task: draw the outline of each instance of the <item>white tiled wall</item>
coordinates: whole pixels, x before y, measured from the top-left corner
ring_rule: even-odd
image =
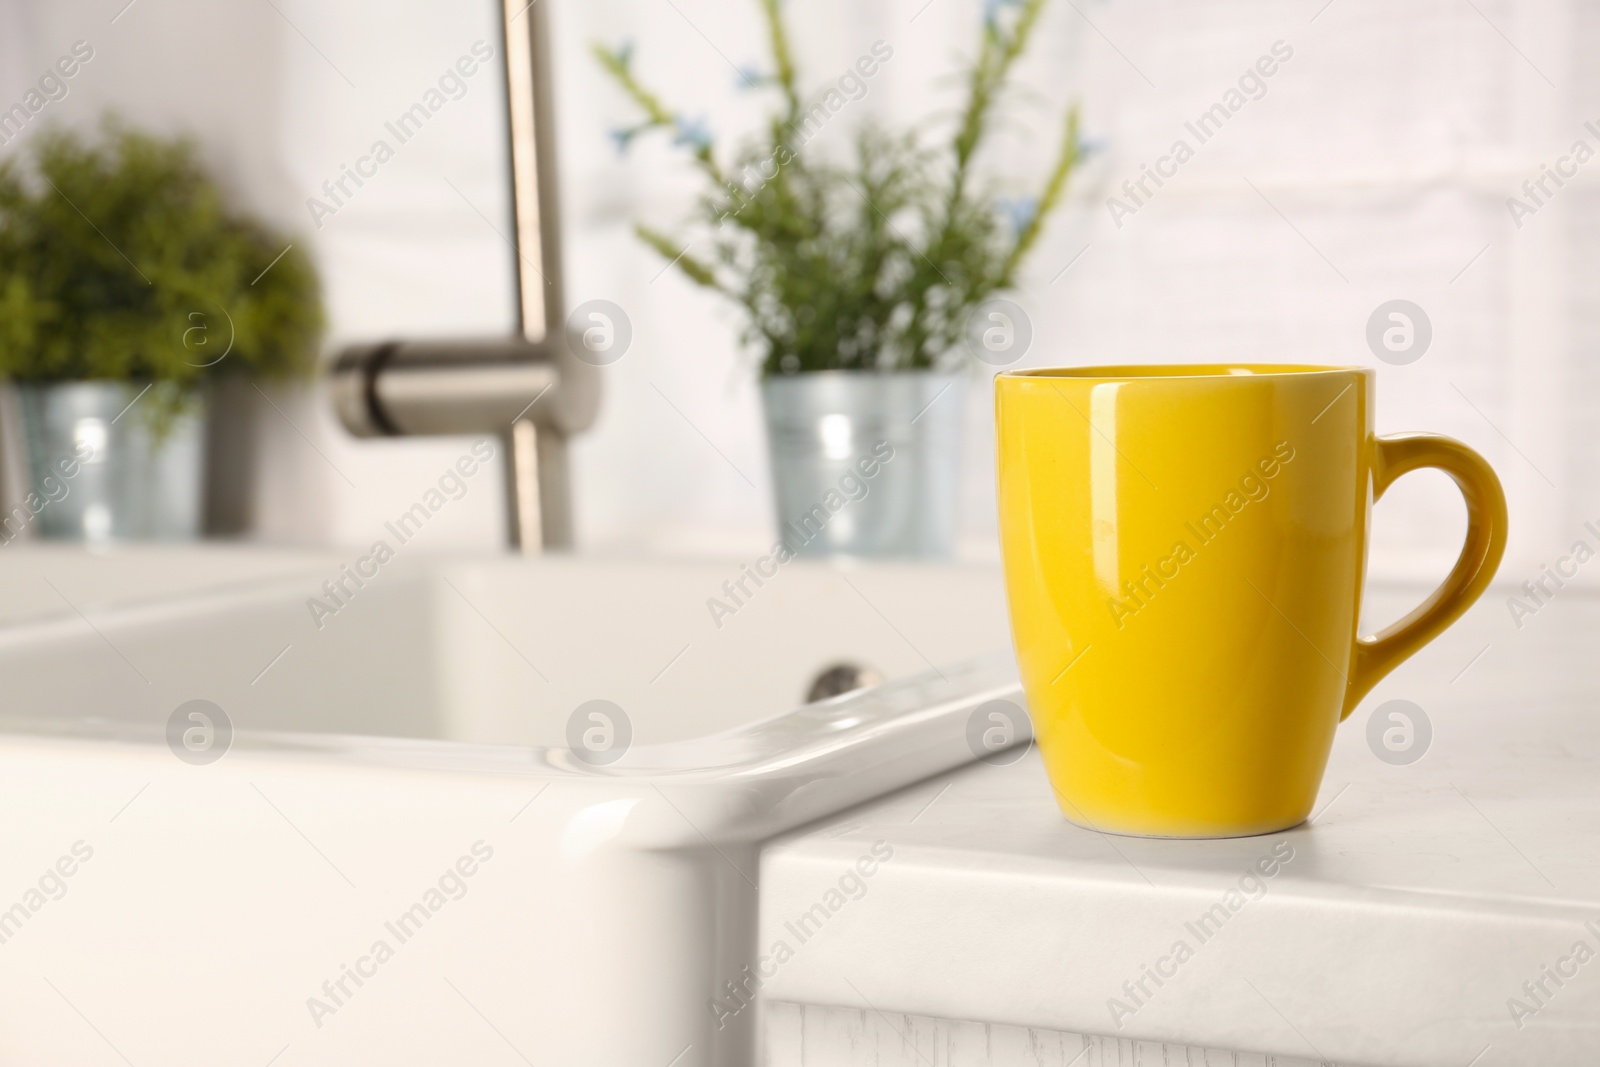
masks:
[[[1362,363],[1379,367],[1379,430],[1429,429],[1454,434],[1487,453],[1513,501],[1513,549],[1503,574],[1520,582],[1581,534],[1580,520],[1600,517],[1600,445],[1595,444],[1597,306],[1595,161],[1518,230],[1505,200],[1580,137],[1600,149],[1582,121],[1600,116],[1600,78],[1586,54],[1600,37],[1598,5],[1571,0],[1292,0],[1058,1],[1051,6],[992,157],[994,182],[1011,195],[1031,190],[1050,150],[1060,101],[1081,98],[1087,134],[1100,149],[1026,272],[1021,300],[1035,319],[1030,364],[1248,358]],[[736,349],[737,314],[662,267],[628,232],[637,217],[668,226],[688,216],[698,185],[669,144],[645,141],[621,158],[607,133],[633,117],[587,56],[590,42],[633,40],[640,74],[724,139],[758,121],[764,97],[738,90],[734,68],[765,64],[754,0],[539,0],[553,5],[571,304],[601,296],[626,308],[636,328],[632,351],[608,371],[600,423],[575,446],[579,538],[586,547],[632,551],[741,551],[770,540],[764,450],[751,358]],[[304,0],[218,4],[189,0],[139,0],[114,22],[125,0],[0,0],[0,99],[11,100],[41,64],[80,36],[95,40],[98,54],[58,113],[79,123],[110,103],[144,124],[198,129],[220,169],[250,203],[281,223],[310,231],[303,200],[476,38],[492,39],[496,4]],[[510,252],[495,230],[507,217],[499,87],[485,79],[452,105],[350,207],[308,237],[328,276],[335,340],[403,333],[503,332],[511,320]],[[460,446],[452,442],[355,443],[342,435],[317,397],[283,397],[263,490],[271,504],[266,537],[359,541]],[[935,132],[959,100],[948,74],[969,46],[981,15],[975,0],[788,3],[804,70],[819,84],[882,38],[896,51],[867,94],[829,127],[824,143],[870,113]],[[1375,572],[1423,577],[1443,572],[1460,537],[1462,508],[1442,475],[1409,478],[1377,512]],[[1280,39],[1294,55],[1150,202],[1117,228],[1105,202]],[[1433,320],[1433,348],[1411,366],[1381,365],[1365,347],[1365,322],[1376,305],[1399,296],[1419,303]],[[966,540],[975,554],[994,551],[987,391],[973,389],[969,415]],[[455,511],[439,542],[493,544],[501,503],[488,492]],[[753,490],[704,440],[708,437],[752,477]]]

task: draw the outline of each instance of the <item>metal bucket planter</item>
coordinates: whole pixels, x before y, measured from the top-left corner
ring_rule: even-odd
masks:
[[[20,526],[31,526],[36,536],[49,539],[98,543],[129,540],[181,540],[199,537],[202,517],[204,411],[198,401],[157,434],[138,407],[141,385],[121,382],[90,381],[16,385],[25,448],[28,492],[24,500],[6,501],[5,537],[16,536]]]
[[[833,371],[766,378],[762,387],[780,538],[798,555],[945,558],[955,547],[964,375],[929,371],[875,372]]]

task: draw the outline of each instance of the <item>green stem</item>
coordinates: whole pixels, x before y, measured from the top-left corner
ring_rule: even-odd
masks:
[[[730,296],[737,296],[719,282],[712,267],[687,254],[687,245],[680,248],[675,241],[662,233],[642,224],[636,224],[634,228],[637,236],[670,263],[679,268],[683,274],[700,286],[718,291]]]
[[[800,100],[796,82],[796,74],[786,28],[783,21],[780,6],[781,0],[761,0],[775,69],[775,77],[785,97],[788,107],[787,124],[792,126],[798,119],[800,111]]]
[[[955,165],[941,213],[927,247],[926,265],[945,280],[939,264],[944,262],[963,207],[972,160],[988,128],[988,118],[1016,60],[1024,53],[1047,0],[1024,0],[1018,19],[1008,35],[996,24],[986,25],[969,79],[968,99],[952,143]],[[920,365],[934,356],[923,351],[934,334],[923,324],[928,312],[926,296],[933,283],[919,287],[912,308],[912,326],[908,332],[908,346],[913,363]]]
[[[675,116],[661,101],[657,95],[642,85],[635,77],[620,51],[610,49],[599,43],[594,43],[591,50],[601,65],[640,109],[646,117],[646,125],[651,128],[676,129]],[[714,158],[711,142],[695,146],[692,154],[704,172],[720,186],[724,183],[724,177]]]
[[[1001,269],[997,282],[999,288],[1009,287],[1022,260],[1038,240],[1045,221],[1059,203],[1063,195],[1072,171],[1080,159],[1081,151],[1078,133],[1079,125],[1079,111],[1075,105],[1067,110],[1063,138],[1056,162],[1040,196],[1031,219],[1019,234]]]
[[[997,25],[986,26],[969,82],[969,98],[952,145],[956,160],[956,169],[952,184],[952,203],[963,193],[970,163],[987,129],[987,117],[995,103],[1012,66],[1025,50],[1047,0],[1025,0],[1015,26],[1009,35],[1004,35]]]

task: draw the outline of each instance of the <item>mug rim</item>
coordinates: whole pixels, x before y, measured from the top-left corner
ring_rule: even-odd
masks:
[[[1202,379],[1209,380],[1234,380],[1268,378],[1304,377],[1372,372],[1372,368],[1356,365],[1331,365],[1284,363],[1221,362],[1217,363],[1170,363],[1043,367],[1003,371],[996,378],[1022,381],[1032,378],[1045,380],[1056,379],[1117,381]]]

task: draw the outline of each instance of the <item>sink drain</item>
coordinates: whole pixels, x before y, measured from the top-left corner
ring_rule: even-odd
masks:
[[[872,668],[850,663],[838,663],[825,668],[814,677],[807,692],[806,699],[808,703],[829,699],[852,691],[877,685],[884,681],[883,675]]]

